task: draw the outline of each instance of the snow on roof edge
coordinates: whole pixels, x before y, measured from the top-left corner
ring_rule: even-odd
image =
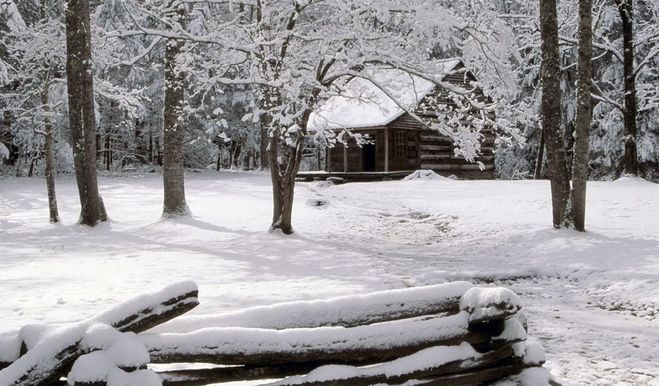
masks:
[[[399,106],[381,90],[369,80],[356,77],[347,82],[345,94],[331,97],[312,112],[307,127],[310,132],[315,132],[319,130],[333,130],[374,128],[388,125],[407,111]],[[410,79],[412,89],[409,95],[399,95],[403,98],[395,98],[404,102],[407,97],[407,104],[416,106],[435,86],[431,82],[398,69],[392,68],[381,69],[381,75],[388,71],[393,73],[392,78],[403,76]],[[442,79],[463,61],[460,57],[432,61],[433,63],[446,65],[441,71],[444,75]],[[371,101],[359,100],[364,91],[372,93]],[[387,90],[388,93],[401,92],[400,88]],[[422,88],[425,83],[425,90],[418,90],[417,81]]]

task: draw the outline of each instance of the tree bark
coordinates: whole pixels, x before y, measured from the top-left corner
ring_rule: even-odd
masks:
[[[553,227],[559,228],[565,225],[566,211],[568,205],[570,189],[564,141],[561,131],[561,104],[560,71],[557,14],[556,5],[556,0],[540,0],[540,25],[542,45],[542,104],[541,111],[543,128],[545,135],[548,164],[548,171],[551,187],[553,219]]]
[[[56,170],[55,166],[54,145],[55,143],[54,138],[53,127],[50,118],[49,92],[51,73],[52,68],[48,68],[46,79],[41,97],[41,101],[44,112],[44,125],[45,141],[44,145],[45,161],[45,174],[47,189],[49,212],[49,221],[52,223],[58,223],[60,220],[57,202],[55,184],[55,176]],[[46,11],[46,1],[41,1],[40,15],[42,20],[45,20],[47,16]]]
[[[269,162],[273,194],[273,213],[272,217],[271,230],[273,230],[281,228],[281,218],[283,209],[282,177],[280,171],[280,167],[278,159],[279,149],[279,138],[274,134],[270,139],[267,151]],[[292,229],[288,229],[288,233],[282,229],[283,232],[288,234],[292,233]]]
[[[535,167],[534,172],[534,179],[539,180],[542,176],[542,168],[544,160],[545,141],[545,137],[544,130],[540,127],[540,139],[537,154]]]
[[[281,144],[279,134],[276,134],[271,137],[268,151],[272,184],[273,186],[273,217],[271,226],[271,230],[280,230],[285,234],[293,234],[292,219],[292,213],[294,197],[295,179],[299,170],[301,160],[304,137],[302,134],[292,134],[292,144]],[[284,153],[280,155],[280,150]]]
[[[165,70],[164,133],[163,173],[164,187],[164,196],[163,217],[170,217],[184,216],[190,213],[185,197],[184,178],[184,153],[183,146],[185,131],[183,124],[183,114],[184,93],[183,74],[178,65],[179,57],[184,45],[182,40],[171,39],[166,43],[165,60]],[[170,6],[173,10],[175,18],[182,22],[184,15],[184,5],[174,0]]]
[[[579,40],[577,101],[576,136],[574,145],[571,202],[571,215],[574,226],[577,231],[585,231],[586,194],[589,154],[589,136],[591,122],[592,62],[592,0],[579,0]]]
[[[105,142],[104,157],[106,170],[109,171],[111,170],[112,162],[112,154],[111,149],[112,145],[111,134],[108,132],[105,137]]]
[[[625,140],[624,159],[624,173],[638,175],[637,136],[636,118],[637,114],[636,93],[634,67],[634,45],[633,22],[633,0],[616,0],[616,4],[621,17],[623,38],[623,58],[624,86],[625,100],[624,121],[624,136]]]
[[[268,135],[268,131],[271,123],[270,115],[267,113],[261,116],[260,142],[260,169],[263,170],[269,168],[268,146],[269,140]]]
[[[295,131],[286,133],[286,139],[282,145],[281,140],[284,133],[279,131],[272,134],[268,151],[273,189],[273,218],[271,230],[279,229],[285,234],[293,234],[292,219],[292,213],[294,197],[295,180],[301,163],[305,138],[307,134],[307,127],[310,116],[321,90],[320,88],[314,88],[307,101],[305,110],[299,121],[299,125]],[[320,75],[322,79],[329,66]],[[284,154],[279,154],[280,146]]]
[[[66,65],[69,108],[69,118],[73,149],[75,170],[81,205],[80,223],[91,226],[107,220],[107,215],[98,190],[96,164],[96,132],[94,110],[93,77],[90,26],[90,13],[88,0],[68,0],[68,5],[66,13],[66,24],[67,56]]]
[[[42,103],[45,114],[44,119],[44,124],[45,142],[44,146],[45,158],[45,174],[47,189],[49,212],[49,219],[51,223],[57,223],[60,221],[56,196],[55,183],[55,168],[54,145],[54,136],[52,124],[49,115],[50,111],[49,100],[49,82],[46,82],[42,95]]]

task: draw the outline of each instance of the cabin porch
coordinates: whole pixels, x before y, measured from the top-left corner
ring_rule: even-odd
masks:
[[[353,133],[362,135],[368,139],[368,143],[359,146],[354,138],[350,138],[347,145],[338,143],[332,148],[327,148],[325,172],[334,173],[386,173],[407,171],[419,169],[420,163],[419,144],[420,139],[419,130],[404,130],[387,127],[380,127],[366,129],[352,130]]]
[[[408,170],[404,171],[376,172],[338,172],[316,171],[300,171],[297,175],[297,180],[304,181],[310,181],[334,179],[339,182],[365,182],[376,181],[399,180],[414,172],[414,170]]]

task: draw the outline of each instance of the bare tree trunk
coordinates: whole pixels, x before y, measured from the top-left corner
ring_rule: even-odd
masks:
[[[589,149],[589,135],[591,122],[592,62],[592,0],[579,0],[579,43],[578,66],[577,108],[576,127],[576,135],[574,147],[571,200],[571,215],[576,231],[585,231],[586,194],[588,171]]]
[[[570,190],[568,170],[566,164],[566,155],[564,141],[561,131],[561,104],[560,71],[557,14],[556,5],[556,0],[539,0],[540,6],[540,25],[542,45],[542,106],[541,110],[543,129],[545,134],[548,163],[548,170],[551,186],[553,217],[553,227],[559,228],[565,225]]]
[[[39,157],[38,152],[36,155],[34,152],[30,152],[31,155],[32,153],[32,157],[30,159],[30,164],[28,173],[28,177],[32,177],[34,174],[34,167]]]
[[[307,102],[307,107],[301,117],[297,131],[288,133],[290,139],[280,145],[282,132],[274,132],[271,137],[268,151],[273,189],[273,217],[271,230],[281,229],[284,234],[293,234],[292,215],[294,196],[295,182],[302,158],[305,137],[307,133],[306,129],[311,112],[321,90],[316,87],[311,93]],[[280,146],[284,154],[279,154]],[[325,76],[325,70],[320,76]]]
[[[543,129],[541,127],[540,132],[540,140],[538,148],[535,167],[534,174],[534,179],[538,180],[542,178],[542,168],[544,160],[545,138],[545,134]]]
[[[281,227],[283,207],[282,178],[280,171],[279,156],[279,139],[278,135],[273,135],[270,139],[267,153],[269,160],[271,178],[273,193],[273,213],[271,226],[271,230],[280,229]],[[292,234],[292,229],[288,232]],[[286,230],[281,230],[285,232],[286,234]]]
[[[222,151],[222,146],[221,141],[218,145],[218,153],[216,167],[216,171],[220,171],[221,167]]]
[[[268,131],[271,124],[270,114],[266,113],[261,116],[260,143],[260,169],[264,170],[269,167],[268,146],[269,140],[268,135]]]
[[[183,113],[184,93],[183,74],[178,65],[178,60],[184,45],[182,40],[171,39],[166,43],[165,60],[165,82],[164,119],[164,143],[163,166],[164,196],[163,217],[172,217],[189,215],[189,209],[185,199],[184,176],[184,153],[183,146],[185,131],[183,124]],[[174,17],[182,21],[184,14],[184,6],[177,1],[173,1],[170,6],[175,14]]]
[[[110,133],[108,132],[105,137],[105,148],[104,155],[106,170],[109,171],[111,170],[112,162],[112,156],[111,149],[112,143]]]
[[[301,160],[304,137],[302,134],[297,134],[294,139],[293,146],[280,144],[279,135],[273,135],[270,140],[269,156],[271,176],[273,187],[273,217],[271,230],[275,230],[279,229],[285,234],[293,234],[292,219],[292,213],[294,197],[295,179],[299,170]],[[278,163],[280,146],[282,146],[283,153],[281,157],[284,163]]]
[[[60,221],[56,196],[55,183],[55,168],[54,145],[54,135],[52,126],[49,115],[50,111],[49,102],[49,82],[47,81],[42,94],[42,103],[45,114],[44,119],[44,124],[45,142],[44,146],[45,158],[45,174],[47,189],[49,212],[49,219],[51,223],[57,223]]]
[[[633,0],[616,0],[622,22],[623,42],[623,56],[624,86],[625,100],[624,123],[625,148],[624,151],[624,173],[638,175],[637,136],[636,118],[637,114],[636,93],[634,67],[633,11]]]
[[[49,92],[51,73],[52,68],[49,68],[41,97],[41,101],[44,113],[44,129],[45,141],[44,145],[45,161],[45,174],[47,190],[49,213],[49,220],[52,224],[60,222],[55,185],[55,166],[54,145],[55,143],[53,129],[50,117]],[[45,0],[41,2],[40,15],[42,20],[45,20],[47,16],[46,11],[46,4]]]
[[[90,26],[90,13],[88,0],[67,0],[66,22],[67,58],[66,64],[69,108],[69,118],[73,149],[75,170],[81,205],[80,223],[91,226],[107,220],[107,215],[98,190],[96,164],[96,132],[94,112],[93,77]]]

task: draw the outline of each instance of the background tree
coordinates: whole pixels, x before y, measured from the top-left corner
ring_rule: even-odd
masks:
[[[551,188],[552,204],[552,221],[555,228],[563,227],[566,218],[570,189],[564,142],[561,127],[561,98],[559,48],[557,8],[555,0],[541,0],[539,9],[542,46],[542,104],[541,117],[546,144],[549,169],[548,170]]]
[[[585,231],[586,190],[588,175],[589,143],[589,135],[591,123],[592,63],[592,0],[579,0],[579,40],[577,106],[576,126],[574,148],[574,156],[572,176],[571,205],[571,216],[576,230]]]
[[[96,127],[94,105],[93,76],[91,39],[90,13],[88,0],[68,0],[66,14],[66,31],[67,53],[66,67],[69,109],[69,118],[77,183],[81,206],[80,223],[90,226],[94,226],[107,220],[107,216],[104,205],[99,193],[97,181],[96,150]]]
[[[184,175],[184,150],[183,143],[185,136],[185,130],[183,110],[184,106],[184,75],[182,51],[184,47],[184,41],[179,39],[168,39],[165,44],[164,100],[163,115],[164,144],[163,165],[164,199],[163,216],[168,217],[180,216],[189,214],[189,209],[185,198]],[[175,0],[168,3],[165,15],[170,22],[179,25],[183,29],[186,7],[183,2]]]
[[[624,172],[631,174],[638,174],[637,135],[636,120],[637,112],[636,89],[635,81],[636,75],[634,65],[634,31],[633,19],[634,13],[633,0],[615,0],[621,18],[623,43],[622,43],[624,79],[624,128],[625,139],[624,160]]]
[[[55,191],[56,157],[56,139],[58,133],[54,126],[61,111],[61,87],[64,65],[63,28],[60,18],[56,16],[51,18],[46,0],[40,2],[39,18],[31,18],[31,24],[13,22],[14,27],[12,31],[8,31],[9,36],[5,44],[6,57],[12,64],[13,71],[10,76],[11,87],[2,93],[7,114],[13,117],[13,131],[10,135],[14,142],[30,154],[28,175],[32,175],[39,157],[45,158],[45,175],[48,197],[49,216],[51,223],[60,222]],[[55,91],[55,97],[51,99],[51,90]]]

